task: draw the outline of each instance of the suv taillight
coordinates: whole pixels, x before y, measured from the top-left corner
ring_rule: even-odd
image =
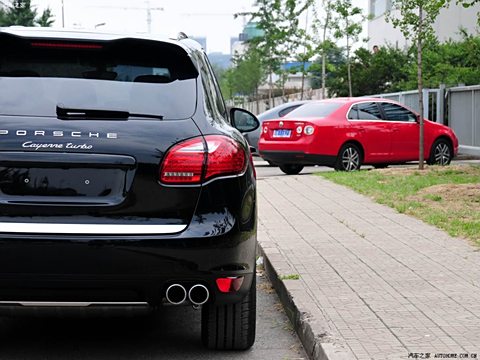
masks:
[[[217,177],[233,175],[237,175],[244,172],[247,164],[245,151],[238,143],[229,137],[218,135],[210,135],[205,136],[206,148],[202,137],[197,137],[180,143],[172,147],[168,152],[164,160],[160,169],[160,182],[167,184],[199,184],[204,181]]]

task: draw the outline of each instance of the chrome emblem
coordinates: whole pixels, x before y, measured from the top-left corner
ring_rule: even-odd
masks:
[[[282,127],[283,127],[284,124],[283,121],[280,121],[279,126]]]

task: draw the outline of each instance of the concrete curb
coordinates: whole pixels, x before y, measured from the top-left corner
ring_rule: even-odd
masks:
[[[302,285],[298,280],[281,280],[279,273],[288,274],[292,273],[290,266],[282,257],[279,253],[265,248],[258,244],[259,253],[263,256],[265,272],[276,291],[284,308],[310,359],[315,360],[344,360],[355,359],[355,357],[350,351],[341,339],[333,334],[328,330],[327,319],[319,319],[311,315],[301,301],[301,296],[305,297],[305,290]]]

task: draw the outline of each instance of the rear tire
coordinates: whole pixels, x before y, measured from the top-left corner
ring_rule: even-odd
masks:
[[[221,305],[208,304],[202,306],[202,318],[201,322],[202,328],[202,342],[207,348],[217,350],[247,350],[254,344],[255,338],[256,314],[256,277],[254,272],[251,288],[248,293],[240,303],[235,304]]]
[[[282,164],[284,165],[279,165],[280,170],[286,174],[289,175],[296,175],[300,173],[303,169],[304,167],[303,165],[289,164]]]
[[[453,157],[453,153],[452,148],[449,142],[445,139],[441,138],[436,140],[432,146],[430,153],[430,156],[427,162],[430,165],[440,165],[442,166],[449,165]]]
[[[340,171],[355,171],[360,169],[362,162],[362,153],[359,147],[355,144],[351,143],[348,143],[343,145],[338,154],[337,159],[334,166],[335,170]]]

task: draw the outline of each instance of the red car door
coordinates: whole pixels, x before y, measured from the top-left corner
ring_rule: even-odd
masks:
[[[405,108],[397,104],[386,102],[381,103],[386,118],[389,122],[392,130],[392,160],[401,162],[408,161],[418,160],[419,154],[419,127],[416,114]]]
[[[348,114],[348,118],[350,125],[359,135],[358,139],[364,148],[364,162],[368,163],[371,162],[375,163],[388,161],[391,155],[391,132],[390,123],[384,120],[380,109],[377,102],[360,102],[353,105]]]

